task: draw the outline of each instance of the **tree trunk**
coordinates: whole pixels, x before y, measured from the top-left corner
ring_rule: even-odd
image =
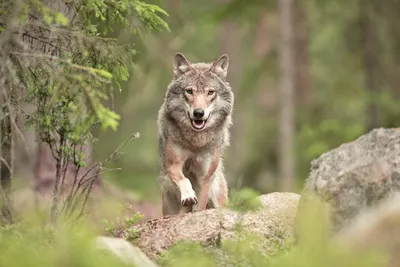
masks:
[[[276,112],[278,96],[275,89],[275,85],[271,80],[271,76],[266,74],[269,72],[266,62],[270,61],[270,57],[271,49],[277,41],[279,30],[274,22],[277,17],[274,11],[270,12],[265,8],[259,10],[258,14],[254,45],[254,57],[261,64],[263,68],[260,73],[256,86],[257,90],[257,111],[262,117],[266,117],[270,116]],[[246,186],[254,187],[261,192],[269,192],[277,190],[279,186],[276,172],[277,171],[269,167],[274,163],[271,164],[271,153],[264,149],[259,149],[256,157],[260,159],[249,163],[246,169],[251,169],[253,170],[252,174],[247,174],[246,181]],[[259,143],[262,148],[265,144],[269,142],[265,137],[259,137]]]
[[[269,25],[271,24],[269,18],[272,14],[267,13],[267,10],[261,9],[259,12],[257,27],[255,35],[254,54],[257,59],[261,62],[265,61],[267,55],[271,49],[271,44],[276,40],[275,36],[278,29],[273,28]],[[258,89],[258,98],[260,108],[262,112],[267,112],[276,107],[276,103],[277,97],[275,92],[271,86],[269,86],[269,75],[260,75],[259,80],[257,85]]]
[[[294,96],[295,68],[294,43],[295,39],[294,32],[294,18],[293,14],[294,4],[294,0],[279,0],[280,23],[281,37],[280,63],[281,71],[281,85],[280,106],[279,143],[279,168],[281,183],[281,190],[288,191],[293,191],[295,179],[294,172],[294,117]]]
[[[11,222],[12,218],[10,201],[10,197],[12,182],[13,160],[12,162],[13,145],[12,116],[11,103],[10,96],[12,92],[8,88],[4,88],[0,95],[1,110],[1,114],[2,118],[0,121],[0,178],[0,223]]]
[[[368,92],[368,103],[367,112],[367,130],[371,130],[380,126],[380,116],[378,98],[381,91],[379,80],[379,61],[377,47],[377,35],[373,20],[373,8],[371,3],[363,1],[360,8],[361,22],[362,40],[363,54],[362,58],[364,66],[365,85]]]
[[[298,1],[294,1],[294,8],[293,12],[294,20],[295,48],[294,46],[295,54],[295,84],[297,89],[296,92],[296,98],[299,104],[304,105],[311,103],[312,99],[310,84],[309,61],[308,44],[309,40],[308,19],[307,21],[306,11],[304,6],[305,2],[297,0]]]
[[[240,65],[241,59],[238,52],[240,48],[240,27],[235,27],[234,22],[228,19],[221,23],[219,37],[219,54],[228,54],[230,61],[228,74],[227,78],[231,86],[234,93],[238,93],[240,82]],[[230,170],[227,176],[228,184],[234,187],[233,182],[239,174],[239,172],[241,165],[236,163],[244,161],[240,158],[241,152],[240,154],[241,149],[238,140],[242,135],[240,129],[242,129],[243,121],[244,120],[237,111],[239,109],[234,109],[233,114],[234,123],[231,130],[231,135],[229,153],[231,155],[235,155],[233,160],[226,163],[230,166]],[[227,2],[226,0],[222,2]]]

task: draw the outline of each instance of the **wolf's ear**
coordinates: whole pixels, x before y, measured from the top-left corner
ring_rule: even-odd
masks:
[[[224,54],[217,60],[215,61],[210,69],[210,71],[214,72],[215,73],[221,77],[225,79],[227,74],[229,63],[229,59],[228,55]]]
[[[189,71],[191,68],[190,66],[191,64],[182,53],[176,53],[174,59],[173,66],[173,70],[175,78],[177,78],[183,74]]]

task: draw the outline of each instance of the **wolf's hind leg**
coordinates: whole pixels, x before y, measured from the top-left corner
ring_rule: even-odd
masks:
[[[180,201],[177,196],[173,192],[169,191],[163,191],[162,194],[162,210],[163,216],[171,215],[175,215],[180,213],[181,205]]]
[[[182,214],[191,212],[192,210],[192,206],[182,206],[181,203],[177,197],[173,197],[169,195],[168,196],[168,192],[164,192],[163,194],[162,192],[162,208],[163,216],[172,215]]]
[[[227,183],[224,176],[223,171],[222,173],[222,168],[218,168],[214,174],[211,181],[208,193],[208,197],[207,202],[206,209],[210,209],[222,207],[226,205],[228,200],[228,192]],[[193,210],[196,211],[200,211],[199,206],[198,204],[193,206]]]
[[[223,173],[221,169],[217,169],[219,170],[214,174],[214,178],[211,185],[210,190],[210,201],[213,207],[213,208],[217,208],[222,207],[226,205],[228,201],[228,192],[227,183]]]

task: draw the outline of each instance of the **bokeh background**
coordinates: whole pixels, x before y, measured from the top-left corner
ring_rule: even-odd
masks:
[[[158,164],[158,145],[156,125],[156,117],[168,84],[172,78],[172,62],[175,52],[181,52],[192,62],[210,62],[226,52],[230,58],[228,78],[236,97],[231,145],[225,153],[225,164],[228,182],[231,189],[251,187],[262,193],[282,190],[280,167],[293,169],[294,191],[299,191],[309,170],[311,161],[323,153],[378,127],[397,127],[400,123],[400,64],[400,30],[399,26],[400,0],[379,1],[371,0],[340,0],[336,1],[314,0],[293,1],[293,44],[291,48],[295,59],[292,65],[294,73],[294,92],[292,106],[294,113],[292,132],[293,138],[293,166],[280,166],[279,149],[285,141],[279,134],[282,124],[291,122],[280,116],[282,109],[282,80],[285,69],[281,65],[280,56],[282,51],[281,30],[284,23],[291,23],[280,18],[281,9],[277,1],[242,0],[194,1],[169,0],[165,1],[147,1],[158,5],[168,12],[167,21],[172,32],[151,33],[137,40],[137,68],[132,69],[132,77],[110,103],[122,117],[118,131],[96,132],[99,141],[93,146],[95,157],[103,158],[110,154],[117,146],[133,132],[140,132],[140,138],[130,141],[123,149],[124,154],[113,164],[123,170],[107,174],[104,178],[117,185],[131,190],[143,200],[156,202],[161,198],[157,186]],[[120,40],[129,40],[136,37],[121,35]]]

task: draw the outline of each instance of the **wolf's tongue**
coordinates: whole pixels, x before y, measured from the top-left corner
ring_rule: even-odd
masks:
[[[194,121],[194,126],[197,128],[201,128],[205,123],[205,121],[201,120],[194,120],[193,123]]]
[[[194,120],[194,124],[197,126],[202,126],[202,125],[204,121],[202,120]]]

